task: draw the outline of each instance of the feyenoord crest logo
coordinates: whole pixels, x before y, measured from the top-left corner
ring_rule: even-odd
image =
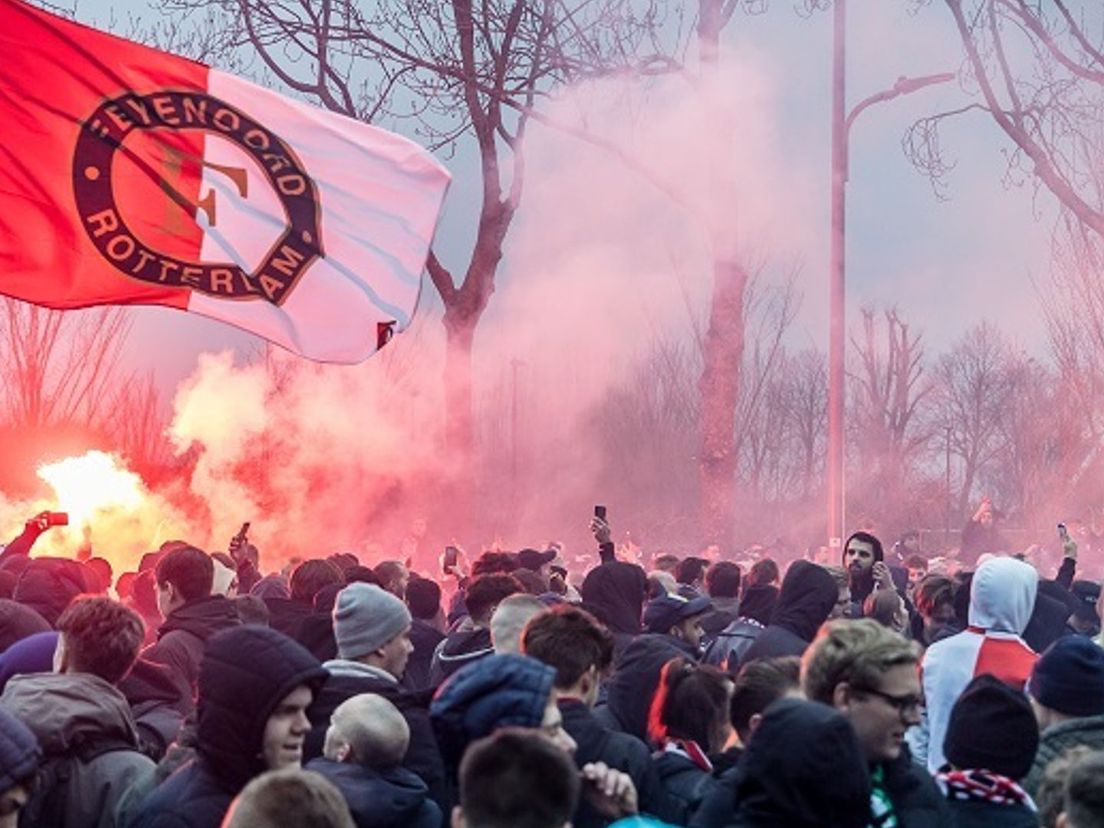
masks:
[[[84,123],[77,142],[72,171],[76,202],[83,227],[100,254],[124,275],[155,285],[187,288],[218,298],[237,299],[258,298],[281,306],[304,273],[322,255],[317,188],[289,146],[261,124],[234,107],[205,93],[167,91],[146,95],[130,93],[103,102]],[[131,230],[116,201],[112,183],[113,164],[118,154],[126,154],[144,173],[158,180],[165,195],[192,216],[203,210],[209,225],[215,226],[215,191],[194,201],[176,188],[165,176],[128,150],[123,140],[134,130],[195,130],[213,133],[233,143],[256,161],[288,217],[285,229],[251,273],[233,263],[209,263],[185,260],[167,251],[152,249]],[[245,170],[206,163],[199,159],[198,163],[230,177],[244,198],[247,179]]]

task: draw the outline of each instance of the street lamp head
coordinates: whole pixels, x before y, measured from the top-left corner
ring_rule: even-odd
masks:
[[[952,81],[955,77],[955,73],[941,73],[913,78],[902,76],[898,78],[894,86],[894,90],[899,94],[907,94],[929,86]]]

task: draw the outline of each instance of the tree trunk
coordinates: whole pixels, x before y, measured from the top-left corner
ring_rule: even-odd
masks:
[[[744,296],[748,279],[746,270],[735,261],[717,256],[714,262],[714,285],[708,328],[703,345],[703,370],[699,383],[702,405],[702,443],[700,461],[701,505],[701,523],[705,544],[718,544],[725,553],[732,550],[734,539],[737,459],[735,433],[736,407],[740,392],[741,368],[744,346]]]
[[[463,470],[470,469],[474,457],[475,441],[472,382],[472,350],[475,331],[480,314],[454,313],[450,309],[445,312],[444,321],[446,332],[446,351],[444,367],[445,403],[445,442],[454,464],[461,469],[461,476],[467,476]]]

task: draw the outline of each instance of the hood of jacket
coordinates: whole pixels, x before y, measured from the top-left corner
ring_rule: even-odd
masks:
[[[35,736],[23,722],[5,710],[0,709],[0,790],[8,790],[17,784],[21,784],[34,777],[41,759],[41,752]]]
[[[869,822],[871,784],[866,762],[853,728],[844,716],[826,705],[795,699],[783,699],[768,707],[741,760],[741,773],[736,791],[737,813],[747,824],[807,828],[864,828]]]
[[[647,725],[649,710],[663,665],[672,658],[683,657],[696,661],[697,655],[689,644],[671,636],[656,634],[644,634],[633,639],[623,651],[617,661],[615,673],[607,684],[607,703],[609,711],[625,731],[647,743]]]
[[[20,674],[52,672],[53,666],[53,659],[57,644],[59,633],[52,631],[36,633],[18,641],[0,654],[0,692],[2,692],[11,677]]]
[[[1026,628],[1034,608],[1038,582],[1038,574],[1032,566],[1015,558],[999,557],[986,560],[974,573],[970,590],[970,602],[968,614],[969,625],[983,630],[1010,633],[1021,635]]]
[[[452,632],[441,642],[438,658],[443,662],[458,661],[462,662],[474,657],[482,656],[493,650],[490,630],[485,628],[478,628],[469,630]]]
[[[829,616],[839,597],[839,591],[833,578],[823,567],[807,561],[799,560],[792,564],[783,579],[777,603],[773,612],[770,623],[788,630],[806,642],[811,642],[819,628]]]
[[[48,755],[63,754],[90,738],[108,738],[128,742],[138,749],[139,742],[138,733],[127,702],[119,690],[98,676],[88,673],[40,673],[14,676],[8,683],[0,699],[0,704],[23,721],[34,732],[44,753]]]
[[[540,725],[550,697],[555,670],[533,658],[513,654],[488,656],[457,671],[439,689],[430,706],[430,716],[446,764],[455,769],[467,745],[501,727],[513,726],[534,728]]]
[[[268,718],[282,699],[299,686],[306,685],[316,692],[328,675],[320,663],[303,647],[283,634],[265,627],[246,625],[222,630],[208,640],[199,673],[197,713],[197,742],[199,756],[230,785],[239,787],[265,769],[259,755]]]
[[[580,591],[584,602],[601,609],[604,620],[611,631],[635,635],[641,631],[641,615],[647,587],[647,578],[640,566],[620,561],[609,561],[598,566],[587,573]]]
[[[427,800],[428,788],[424,781],[407,769],[399,767],[378,771],[353,763],[341,763],[318,757],[306,764],[304,770],[319,773],[338,788],[348,805],[358,828],[384,828],[408,824]]]
[[[754,620],[764,626],[768,624],[779,596],[779,588],[772,585],[752,585],[745,590],[739,606],[739,612],[740,616]]]
[[[232,601],[221,595],[213,595],[189,602],[170,613],[160,627],[157,633],[159,640],[172,631],[186,631],[205,641],[220,630],[240,625],[240,618]]]

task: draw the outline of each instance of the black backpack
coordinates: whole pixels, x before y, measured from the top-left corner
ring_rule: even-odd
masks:
[[[69,783],[80,766],[88,765],[100,756],[117,751],[135,751],[136,747],[131,741],[116,737],[91,735],[80,740],[65,754],[47,755],[37,774],[34,788],[26,805],[20,812],[19,828],[39,828],[64,826],[68,799]]]

